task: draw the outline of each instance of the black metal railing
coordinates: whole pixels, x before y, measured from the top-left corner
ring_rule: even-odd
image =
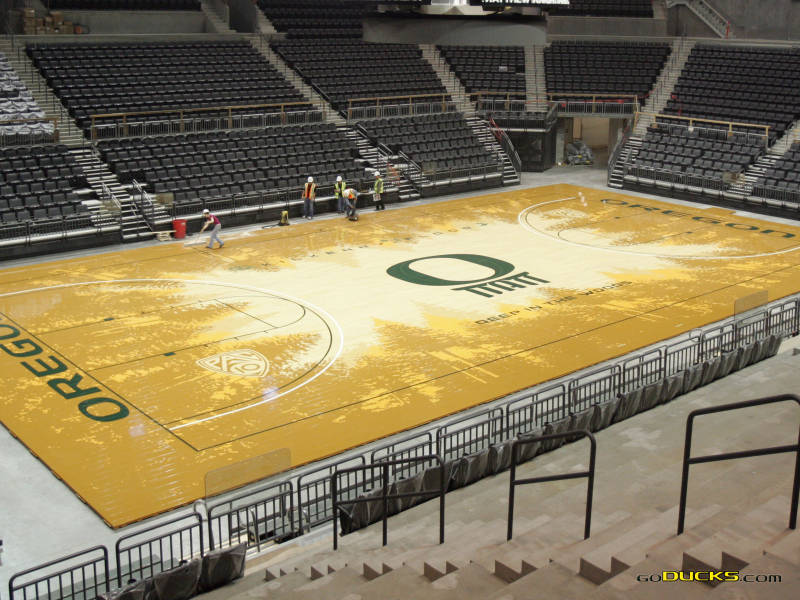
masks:
[[[249,548],[255,548],[258,552],[269,542],[284,537],[290,537],[295,533],[294,512],[294,492],[291,482],[280,482],[243,493],[212,505],[207,508],[207,522],[210,550],[234,546],[246,542]]]
[[[97,596],[110,590],[109,559],[108,550],[103,546],[97,546],[37,566],[15,574],[8,582],[9,600],[94,600]],[[51,567],[56,567],[56,571],[50,571]]]
[[[696,457],[691,457],[691,448],[694,419],[699,416],[742,409],[757,406],[785,402],[796,402],[800,407],[800,397],[792,394],[786,394],[694,410],[687,417],[686,433],[683,459],[677,534],[681,535],[684,531],[690,465],[752,457],[794,452],[796,457],[790,508],[789,528],[796,529],[798,508],[798,499],[800,495],[800,427],[798,431],[798,440],[796,444],[767,447],[749,450],[708,455]]]
[[[573,430],[567,432],[519,438],[512,443],[512,456],[510,468],[508,521],[507,528],[507,540],[511,540],[513,536],[513,526],[515,495],[515,488],[520,485],[583,478],[588,478],[584,531],[584,539],[589,539],[591,530],[591,520],[596,454],[596,440],[592,433],[587,430]],[[544,441],[568,438],[581,438],[586,436],[590,442],[590,458],[588,470],[584,471],[521,479],[516,479],[516,469],[518,460],[519,446],[538,444]]]
[[[333,533],[333,549],[338,550],[338,525],[336,521],[336,517],[343,504],[352,504],[374,502],[380,498],[382,505],[382,545],[386,546],[388,542],[388,530],[389,500],[395,500],[405,498],[428,498],[439,497],[439,544],[444,543],[445,533],[445,497],[447,486],[444,461],[439,455],[432,454],[411,458],[392,460],[383,460],[377,465],[367,465],[334,471],[330,478],[331,501],[334,516]],[[438,464],[440,479],[440,485],[438,489],[425,491],[390,493],[389,484],[394,480],[390,475],[390,467],[418,461],[430,462],[435,460]],[[375,479],[374,471],[377,467],[382,474],[378,480],[381,485],[380,495],[371,497],[360,497],[340,499],[338,481],[343,475],[347,481],[352,474],[369,472],[371,481]]]
[[[769,343],[774,350],[780,337],[799,334],[800,328],[800,296],[748,313],[746,321],[730,320],[704,331],[697,330],[683,339],[666,343],[625,359],[618,364],[550,384],[487,410],[467,416],[437,428],[436,433],[426,432],[391,441],[367,454],[349,455],[336,463],[307,470],[293,480],[296,495],[294,534],[332,520],[334,513],[331,495],[331,477],[338,467],[342,474],[347,467],[374,467],[376,476],[340,475],[338,495],[345,501],[373,491],[380,482],[384,465],[388,465],[390,475],[397,481],[418,475],[425,460],[434,454],[452,461],[514,439],[521,434],[535,433],[547,425],[573,417],[577,407],[599,405],[606,400],[612,402],[623,395],[682,374],[686,377],[725,353],[740,351],[742,358]],[[205,550],[232,544],[246,535],[240,526],[262,521],[274,533],[273,540],[248,540],[251,549],[260,550],[265,544],[278,539],[279,524],[293,506],[279,486],[283,484],[291,488],[291,477],[275,482],[276,490],[269,487],[255,488],[211,507],[207,523],[198,513],[178,518],[125,535],[117,542],[116,565],[117,576],[104,576],[122,585],[132,578],[141,578],[176,565],[182,560],[201,555]],[[38,596],[46,597],[47,590],[59,588],[59,578],[73,577],[57,600],[88,600],[77,592],[103,588],[103,573],[107,573],[106,560],[97,572],[81,569],[79,555],[71,555],[16,574],[12,579],[14,591],[9,600],[28,600],[35,589]],[[264,506],[252,516],[237,512],[247,506]],[[284,529],[293,532],[288,523]]]
[[[198,513],[191,513],[124,536],[118,539],[115,546],[117,570],[117,582],[120,587],[131,580],[141,580],[178,566],[182,562],[204,554],[202,518]]]

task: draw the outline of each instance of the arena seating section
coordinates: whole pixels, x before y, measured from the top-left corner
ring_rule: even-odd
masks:
[[[794,142],[787,152],[770,167],[766,171],[763,176],[758,178],[753,187],[753,194],[760,197],[788,199],[795,203],[800,203],[800,142]]]
[[[51,135],[55,132],[53,125],[47,121],[27,123],[3,124],[3,122],[20,120],[37,119],[42,119],[46,116],[1,52],[0,55],[0,137],[38,135]]]
[[[78,124],[85,130],[90,127],[92,114],[173,110],[178,108],[218,107],[233,105],[303,102],[304,98],[255,48],[245,41],[219,42],[82,44],[58,44],[28,45],[27,50],[34,63]],[[160,116],[138,118],[165,118]]]
[[[759,142],[755,136],[734,133],[730,139],[725,131],[698,129],[691,132],[684,126],[659,124],[658,126],[651,126],[633,163],[635,177],[655,180],[654,170],[671,171],[722,182],[725,173],[740,174],[765,151],[764,142]]]
[[[291,187],[301,188],[310,174],[320,184],[333,183],[339,174],[351,182],[364,176],[363,170],[354,160],[356,150],[332,123],[316,123],[302,125],[174,135],[101,141],[98,145],[101,156],[123,184],[136,179],[154,193],[173,193],[175,204],[193,204],[199,196],[203,199]]]
[[[594,93],[628,95],[635,95],[642,99],[648,95],[671,52],[671,46],[662,43],[610,42],[591,41],[587,42],[565,41],[556,41],[544,50],[547,88],[549,94],[590,94]]]
[[[312,85],[324,95],[337,110],[346,110],[349,99],[424,94],[446,94],[446,90],[430,64],[424,59],[418,46],[410,44],[390,44],[370,43],[354,40],[314,40],[313,44],[305,40],[286,40],[273,43],[273,48]]]
[[[547,12],[552,15],[591,16],[618,17],[634,17],[653,18],[652,0],[570,0],[569,5],[558,5],[546,8]]]
[[[258,5],[276,29],[287,34],[291,38],[313,38],[315,42],[321,38],[362,38],[362,20],[365,14],[374,8],[375,3],[341,0],[258,0]]]
[[[438,48],[468,92],[490,91],[505,92],[518,92],[518,96],[524,97],[526,90],[524,49],[520,47],[478,46],[439,46]]]
[[[3,225],[12,225],[34,221],[40,223],[68,220],[77,228],[83,223],[89,224],[88,208],[82,201],[97,198],[94,194],[84,190],[88,185],[85,174],[68,152],[67,146],[51,144],[43,146],[24,146],[0,148],[0,219]],[[79,189],[83,190],[80,196],[75,191]]]
[[[457,113],[447,113],[412,117],[384,118],[359,122],[359,126],[370,139],[387,147],[394,152],[402,152],[424,169],[440,169],[478,167],[498,164],[497,158],[484,147],[461,114]]]
[[[783,133],[800,114],[800,90],[797,85],[800,75],[800,49],[726,47],[718,45],[697,45],[693,49],[677,83],[671,98],[663,112],[669,114],[718,120],[769,125],[774,133],[773,138]]]
[[[200,10],[200,0],[49,0],[47,4],[51,10],[60,10],[64,9],[73,10]]]

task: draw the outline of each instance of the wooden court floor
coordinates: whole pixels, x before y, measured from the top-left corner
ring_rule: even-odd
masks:
[[[569,185],[556,185],[382,212],[363,212],[357,224],[341,219],[298,222],[289,227],[226,235],[223,250],[208,250],[199,238],[92,256],[0,270],[0,421],[114,528],[190,502],[207,494],[331,455],[634,350],[731,315],[736,299],[766,290],[770,301],[800,291],[800,228],[739,216],[723,209],[688,207]]]

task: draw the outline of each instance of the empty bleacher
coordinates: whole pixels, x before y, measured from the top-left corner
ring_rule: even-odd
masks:
[[[165,119],[164,111],[175,111],[179,109],[285,103],[304,103],[305,99],[253,46],[243,41],[218,41],[214,42],[75,44],[53,44],[27,45],[27,52],[43,76],[80,127],[86,130],[91,126],[91,116],[98,114],[157,111],[163,114],[137,116],[139,120]],[[308,104],[290,107],[294,110],[312,108]]]
[[[794,142],[784,155],[777,159],[773,165],[766,169],[763,175],[757,178],[753,188],[753,195],[771,200],[777,200],[785,202],[790,202],[796,205],[800,205],[800,142]]]
[[[580,94],[590,96],[594,94],[629,96],[634,94],[641,100],[648,95],[671,52],[671,46],[663,43],[580,41],[556,41],[544,50],[547,91],[557,99],[560,95]]]
[[[569,4],[564,5],[547,6],[547,12],[552,15],[589,16],[614,17],[632,17],[653,18],[652,0],[570,0]]]
[[[311,85],[321,92],[338,111],[346,110],[349,99],[430,94],[446,94],[446,90],[430,64],[424,59],[418,46],[410,44],[392,44],[368,43],[356,40],[340,40],[316,39],[312,42],[300,39],[273,42],[272,48]]]
[[[387,147],[394,153],[402,152],[425,170],[453,169],[470,168],[499,164],[497,156],[489,151],[478,139],[463,116],[457,112],[413,117],[386,118],[363,121],[358,125],[372,141]]]
[[[172,193],[177,215],[197,210],[198,200],[295,187],[300,189],[308,176],[314,176],[318,185],[332,184],[340,174],[353,183],[364,175],[363,167],[355,162],[355,149],[333,124],[317,123],[292,126],[123,139],[102,141],[97,145],[101,156],[123,184],[136,180],[145,185],[149,191],[158,194]]]
[[[168,10],[200,10],[200,0],[50,0],[47,4],[51,10]]]
[[[41,138],[49,136],[51,140],[54,133],[54,127],[52,123],[45,120],[45,113],[36,103],[31,94],[2,53],[0,53],[0,137],[6,144],[10,140],[16,139],[22,141],[33,136]]]
[[[734,47],[706,44],[699,44],[693,49],[670,98],[663,112],[667,114],[771,126],[772,139],[783,133],[800,114],[800,90],[797,86],[797,81],[800,76],[800,48]]]
[[[766,149],[764,140],[754,136],[736,133],[730,136],[724,131],[698,128],[690,132],[687,127],[660,123],[650,127],[626,177],[627,182],[659,186],[659,173],[684,175],[689,178],[683,183],[697,188],[710,187],[720,191],[731,183],[762,155]]]
[[[52,144],[43,146],[24,146],[0,148],[0,231],[0,239],[19,237],[29,223],[57,225],[65,224],[74,229],[90,224],[90,201],[96,201],[96,195],[89,189],[85,174],[66,146]]]
[[[286,33],[289,38],[313,38],[315,43],[319,38],[362,38],[362,18],[374,6],[374,2],[338,0],[258,0],[258,6],[278,31]]]
[[[464,86],[467,92],[487,91],[513,93],[515,97],[524,97],[526,92],[524,48],[520,47],[506,46],[438,46],[438,48]]]

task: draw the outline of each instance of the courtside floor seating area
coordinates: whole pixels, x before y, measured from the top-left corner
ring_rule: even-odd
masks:
[[[446,94],[446,90],[430,64],[424,59],[418,46],[411,44],[393,44],[369,43],[358,40],[342,40],[316,39],[312,42],[300,39],[273,42],[272,48],[310,84],[326,97],[337,110],[346,110],[349,99],[428,94]],[[425,102],[433,102],[429,97]]]
[[[636,95],[642,100],[648,95],[671,52],[671,46],[663,43],[615,42],[587,41],[554,41],[544,50],[547,90],[549,94],[605,94]]]
[[[545,7],[547,12],[552,15],[589,16],[612,17],[632,17],[653,18],[652,0],[570,0],[569,5],[557,5]]]
[[[638,183],[654,185],[658,178],[654,171],[663,170],[715,181],[716,189],[723,189],[723,178],[726,173],[739,174],[745,171],[765,150],[764,143],[753,136],[735,134],[729,138],[726,132],[712,129],[689,132],[687,127],[662,125],[650,127],[634,160],[630,178],[638,178]]]
[[[0,52],[0,137],[6,138],[10,136],[53,135],[54,129],[52,123],[46,121],[25,123],[2,124],[9,121],[42,119],[46,116],[33,98],[31,94],[7,60],[4,54]]]
[[[81,128],[85,130],[91,126],[91,116],[95,114],[169,110],[208,107],[304,102],[303,96],[253,47],[244,40],[218,42],[75,44],[27,45],[27,52],[42,75]],[[164,119],[165,115],[137,116],[137,120]],[[119,119],[101,120],[106,123]]]
[[[384,118],[359,122],[359,127],[372,140],[387,147],[394,152],[403,152],[424,170],[472,168],[499,164],[498,158],[484,147],[462,115],[459,112],[411,117]]]
[[[524,97],[526,92],[524,51],[523,47],[449,46],[438,46],[438,48],[464,86],[467,92],[491,91],[500,92],[518,92],[520,97]]]
[[[136,180],[145,184],[148,190],[156,194],[173,193],[175,205],[194,205],[196,200],[294,187],[299,191],[308,176],[314,176],[318,185],[334,182],[337,175],[342,175],[347,182],[363,177],[363,169],[355,163],[356,149],[336,128],[334,124],[317,123],[291,126],[108,140],[97,143],[100,155],[123,184]]]
[[[65,219],[77,227],[83,223],[88,223],[89,213],[85,200],[96,200],[96,195],[86,190],[88,183],[83,171],[65,146],[60,145],[6,147],[0,150],[0,219],[8,237],[15,227],[28,222],[59,222]]]
[[[258,0],[258,6],[278,31],[286,33],[289,38],[312,38],[316,41],[321,35],[327,38],[362,38],[362,19],[370,10],[370,3],[357,1],[329,0]]]
[[[770,199],[788,200],[796,204],[800,204],[800,142],[794,142],[784,155],[777,160],[772,166],[768,167],[763,175],[758,178],[753,187],[753,195]]]
[[[200,0],[49,0],[46,4],[50,10],[60,10],[64,9],[75,10],[200,10]]]
[[[697,45],[693,49],[663,112],[667,114],[771,126],[771,137],[780,136],[800,114],[800,88],[796,85],[800,77],[800,48],[725,47],[713,45]]]

